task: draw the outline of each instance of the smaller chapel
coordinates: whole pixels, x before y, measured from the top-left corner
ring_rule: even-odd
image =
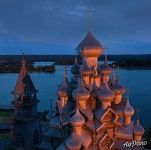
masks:
[[[37,106],[39,101],[37,98],[37,92],[38,92],[35,87],[28,72],[26,62],[23,57],[22,64],[22,66],[20,71],[16,85],[13,91],[12,90],[13,99],[12,103],[14,106],[14,114],[13,112],[11,123],[12,121],[11,134],[11,149],[16,150],[33,150],[36,145],[40,142],[41,129],[40,124],[40,118],[38,113]]]

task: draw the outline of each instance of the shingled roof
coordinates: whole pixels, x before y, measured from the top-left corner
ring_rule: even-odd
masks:
[[[38,92],[35,88],[30,76],[28,72],[27,65],[26,67],[26,63],[23,59],[22,64],[22,65],[18,78],[14,91],[12,93],[17,95],[21,95],[34,94]]]
[[[99,42],[97,39],[96,41],[96,39],[93,35],[91,31],[88,31],[87,35],[86,36],[80,43],[77,48],[78,51],[84,50],[86,48],[102,48],[102,46]]]

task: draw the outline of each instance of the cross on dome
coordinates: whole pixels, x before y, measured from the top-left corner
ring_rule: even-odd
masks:
[[[106,51],[110,49],[106,47],[102,49],[104,50],[104,62],[107,63],[107,55]]]
[[[93,10],[88,10],[88,17],[89,25],[88,23],[89,26],[88,27],[89,31],[92,31],[92,13],[96,12]]]

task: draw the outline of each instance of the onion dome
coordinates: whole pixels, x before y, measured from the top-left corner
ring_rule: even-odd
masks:
[[[129,101],[129,97],[127,95],[127,99],[124,107],[124,114],[127,116],[133,116],[134,112],[134,110],[132,106],[131,106]]]
[[[111,108],[112,106],[112,108],[118,116],[123,116],[123,111],[124,105],[124,101],[121,101],[118,105],[114,103],[113,102]]]
[[[84,57],[99,57],[102,53],[102,48],[103,50],[101,43],[100,45],[99,41],[97,41],[90,30],[89,30],[88,34],[86,36],[81,42],[78,46],[77,49],[80,55]]]
[[[80,72],[80,70],[79,72],[80,68],[77,61],[77,56],[75,59],[75,63],[74,64],[71,68],[71,73],[76,75],[77,74],[81,73]]]
[[[78,108],[76,109],[76,113],[72,116],[71,121],[72,125],[75,126],[81,126],[85,124],[85,120],[81,113],[80,112]]]
[[[112,68],[108,65],[107,61],[104,61],[104,63],[100,65],[98,65],[98,72],[102,75],[108,75],[112,72]]]
[[[77,89],[74,90],[72,94],[75,99],[82,100],[88,100],[90,96],[90,93],[89,92],[85,87],[82,81],[78,81],[81,83],[78,83],[78,85]]]
[[[136,135],[140,135],[141,137],[144,133],[144,129],[141,125],[138,119],[137,120],[134,125],[134,134]]]
[[[92,72],[91,68],[89,67],[87,63],[85,58],[84,57],[83,63],[81,69],[81,74],[87,76],[91,74]]]
[[[80,150],[81,148],[81,143],[79,139],[78,138],[75,133],[72,133],[71,137],[68,139],[67,139],[66,143],[67,149],[72,150]]]
[[[65,79],[64,80],[60,85],[58,89],[57,93],[59,97],[63,97],[68,96],[68,85]]]
[[[112,101],[114,99],[114,95],[113,91],[109,88],[107,84],[103,85],[105,86],[101,86],[98,92],[98,97],[100,100],[107,101]]]
[[[75,78],[71,78],[70,85],[70,86],[72,89],[76,89],[77,87],[77,80]]]
[[[119,94],[124,94],[126,91],[125,87],[121,84],[120,83],[118,79],[112,84],[111,90],[112,89],[114,93],[118,95]]]
[[[68,82],[67,75],[66,68],[65,66],[64,73],[64,80],[63,81],[59,86],[57,93],[59,97],[63,97],[68,96],[69,93],[68,88],[69,90],[68,84],[69,80]]]

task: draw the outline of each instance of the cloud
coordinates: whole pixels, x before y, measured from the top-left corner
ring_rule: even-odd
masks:
[[[62,53],[69,54],[73,54],[74,52],[72,48],[71,50],[71,47],[65,45],[61,45],[57,44],[58,45],[51,43],[46,43],[36,42],[32,42],[24,41],[24,40],[17,37],[10,37],[4,34],[0,34],[0,54],[17,54],[19,55],[23,53],[23,52],[28,55],[29,54],[64,54]]]
[[[0,0],[0,32],[8,36],[12,37],[16,37],[22,39],[27,42],[44,43],[54,44],[59,45],[65,45],[72,48],[76,47],[78,43],[85,35],[87,31],[88,27],[88,15],[87,11],[91,9],[96,11],[93,15],[93,31],[96,37],[104,44],[113,46],[110,43],[119,43],[120,40],[131,40],[144,41],[151,42],[150,40],[151,32],[150,28],[151,24],[151,10],[150,8],[151,4],[151,0],[113,0],[50,0]]]

